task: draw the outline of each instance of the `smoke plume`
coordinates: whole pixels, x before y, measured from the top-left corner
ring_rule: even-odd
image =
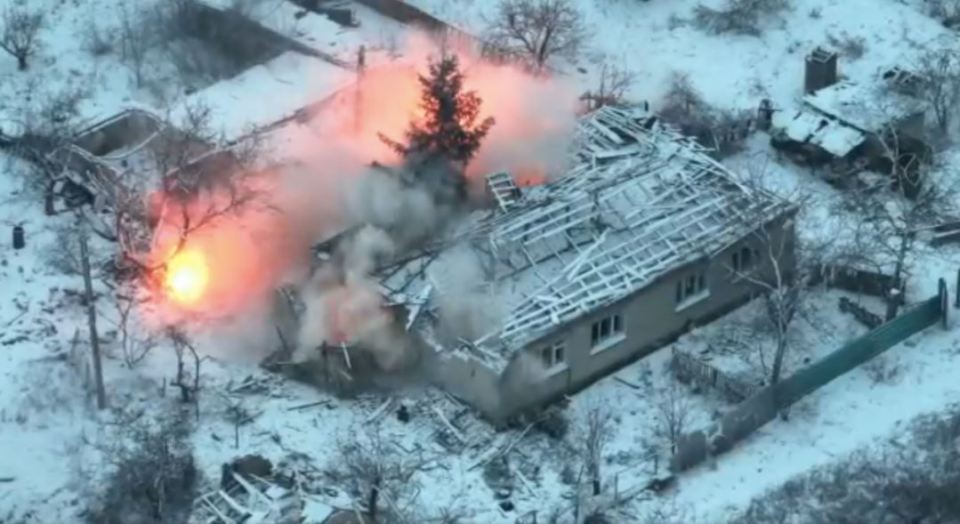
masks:
[[[267,207],[225,218],[187,239],[189,248],[205,253],[210,266],[210,289],[195,309],[235,315],[262,311],[276,285],[297,283],[306,306],[297,340],[297,358],[307,358],[320,344],[360,344],[369,349],[383,369],[399,366],[409,354],[405,336],[398,332],[370,274],[379,262],[436,234],[463,210],[446,208],[427,187],[403,183],[395,174],[404,172],[401,158],[378,138],[378,132],[401,141],[410,122],[419,116],[420,87],[417,74],[426,71],[428,57],[439,51],[427,38],[416,36],[405,45],[403,62],[369,68],[358,79],[357,84],[334,95],[311,121],[287,126],[270,137],[275,164],[263,177],[269,187]],[[572,84],[553,78],[533,77],[514,67],[486,63],[470,53],[459,52],[467,89],[476,90],[482,100],[481,117],[492,116],[497,121],[464,173],[473,187],[481,187],[483,176],[499,169],[512,173],[522,184],[543,183],[551,174],[561,172],[575,124],[577,93]],[[469,293],[441,292],[438,298],[446,337],[472,337],[494,328],[499,307],[482,288],[483,276],[474,254],[459,249],[439,265],[444,272],[434,276],[451,290],[462,290],[469,281]],[[319,240],[350,227],[361,227],[337,253],[338,264],[311,272],[310,247]],[[370,167],[374,161],[386,168]]]

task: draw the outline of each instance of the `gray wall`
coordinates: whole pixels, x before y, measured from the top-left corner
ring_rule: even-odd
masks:
[[[710,259],[693,263],[661,277],[652,284],[618,303],[597,311],[529,345],[528,350],[530,358],[539,359],[540,348],[562,339],[565,343],[566,359],[569,370],[548,377],[537,390],[531,390],[523,399],[503,408],[509,410],[533,407],[554,400],[565,393],[581,389],[621,367],[665,345],[697,323],[706,323],[746,302],[759,289],[744,279],[735,279],[730,268],[734,252],[747,245],[763,251],[764,235],[752,234]],[[621,342],[591,355],[591,327],[594,322],[616,312],[622,314],[625,336]],[[676,310],[675,289],[677,281],[700,270],[705,271],[710,297],[679,311]],[[795,262],[793,228],[784,233],[782,218],[768,225],[770,243],[775,246],[784,245],[781,267],[792,268]],[[761,264],[756,266],[756,274],[769,279],[773,274],[773,267],[761,251]],[[515,358],[510,367],[517,364]]]
[[[498,419],[501,408],[500,374],[471,356],[455,351],[438,352],[432,348],[424,346],[424,363],[429,380],[440,388],[472,405],[491,418]]]

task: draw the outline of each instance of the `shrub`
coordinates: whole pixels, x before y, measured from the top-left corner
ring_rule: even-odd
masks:
[[[702,30],[715,34],[736,34],[758,36],[762,33],[760,24],[767,18],[776,15],[791,7],[789,0],[728,0],[727,5],[719,10],[701,4],[696,6],[693,13],[693,24]]]
[[[184,416],[173,422],[162,424],[158,429],[142,423],[130,429],[127,436],[118,440],[114,447],[105,451],[114,468],[106,480],[106,487],[96,504],[88,513],[87,521],[91,524],[145,524],[185,522],[190,513],[198,477],[189,438],[189,426]]]

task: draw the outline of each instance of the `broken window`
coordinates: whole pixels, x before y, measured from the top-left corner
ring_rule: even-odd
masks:
[[[602,344],[623,332],[623,324],[621,314],[615,314],[594,322],[591,329],[591,346],[595,347]]]
[[[707,290],[705,272],[699,272],[699,273],[688,275],[677,282],[676,289],[676,303],[681,304],[687,302],[691,299],[705,295]]]
[[[540,355],[543,366],[548,369],[561,365],[565,362],[565,348],[563,342],[557,342],[549,346],[545,347],[540,350]]]
[[[756,251],[748,247],[744,247],[732,254],[732,265],[734,272],[742,272],[751,268],[759,257]]]
[[[555,365],[565,363],[565,349],[562,343],[556,343],[553,348],[553,352],[554,362]]]

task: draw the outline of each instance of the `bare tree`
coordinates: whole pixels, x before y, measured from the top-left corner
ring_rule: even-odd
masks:
[[[200,371],[202,359],[187,335],[182,329],[171,325],[167,330],[167,335],[173,344],[177,360],[177,367],[176,376],[173,384],[180,389],[182,403],[193,402],[198,406],[198,397],[200,386]],[[188,382],[189,375],[186,369],[186,354],[188,350],[192,357],[194,365],[192,380]]]
[[[18,63],[18,69],[22,71],[28,69],[28,60],[35,52],[39,42],[37,38],[43,23],[43,15],[40,11],[34,12],[18,7],[8,6],[2,13],[0,33],[0,48],[16,58]]]
[[[550,59],[557,56],[575,57],[587,40],[587,31],[583,21],[583,17],[570,0],[501,0],[496,14],[488,23],[486,45],[488,52],[500,56],[527,59],[535,71],[542,71]]]
[[[903,285],[911,273],[911,256],[917,246],[916,242],[918,233],[953,215],[955,208],[954,198],[957,192],[957,183],[951,175],[933,165],[929,148],[919,140],[906,136],[891,126],[876,138],[883,148],[882,163],[886,165],[888,181],[893,190],[875,189],[864,190],[845,200],[844,204],[856,212],[860,219],[852,224],[854,240],[849,257],[858,263],[874,267],[881,273],[889,273],[891,266],[894,285],[885,298],[886,306],[885,321],[893,320],[904,300],[901,294]]]
[[[593,495],[599,495],[601,491],[601,469],[604,448],[612,438],[613,428],[613,421],[610,411],[600,407],[593,407],[587,412],[584,431],[581,444],[586,470],[591,479]]]
[[[124,261],[144,275],[151,275],[164,268],[168,260],[150,260],[156,227],[163,227],[176,238],[166,251],[172,256],[182,250],[190,236],[229,216],[236,216],[255,209],[270,209],[267,200],[254,181],[258,173],[254,165],[261,151],[261,140],[256,136],[250,136],[231,144],[224,140],[211,130],[210,122],[211,112],[208,106],[198,103],[187,105],[175,128],[168,124],[151,146],[154,171],[160,176],[159,217],[148,214],[142,194],[151,187],[126,188],[114,211],[116,235]]]
[[[681,389],[674,380],[670,380],[669,385],[659,393],[656,403],[657,424],[656,431],[657,435],[668,443],[671,456],[676,453],[679,440],[686,430],[689,420],[691,409],[691,405]]]
[[[616,65],[605,62],[601,67],[601,72],[599,82],[595,90],[586,92],[582,97],[588,104],[588,110],[594,110],[604,106],[621,106],[627,103],[627,95],[633,84],[634,74]]]
[[[152,28],[147,23],[137,23],[137,20],[145,20],[145,13],[141,12],[131,13],[126,5],[120,8],[119,43],[122,62],[133,72],[137,87],[143,87],[144,69],[148,55],[156,42]]]
[[[372,434],[362,433],[348,443],[340,443],[341,463],[346,468],[345,480],[350,484],[349,488],[353,495],[364,499],[365,517],[371,522],[406,522],[405,516],[407,508],[401,506],[415,488],[412,478],[425,461],[421,460],[409,461],[402,455],[390,449],[377,430]],[[382,517],[380,513],[386,513],[388,517]],[[357,506],[356,511],[361,512]]]
[[[226,408],[225,413],[228,419],[234,425],[234,448],[239,449],[240,431],[240,427],[250,422],[255,418],[245,406],[242,398],[227,398],[228,404]]]
[[[145,523],[173,523],[187,521],[194,498],[198,475],[189,438],[192,429],[183,412],[161,418],[155,423],[140,421],[117,426],[118,431],[111,433],[111,437],[102,450],[109,473],[88,514],[87,522],[100,524]],[[94,477],[101,472],[85,472]]]
[[[810,275],[821,267],[824,254],[828,252],[832,238],[822,245],[803,245],[796,234],[796,217],[810,202],[810,198],[798,192],[787,195],[773,195],[762,188],[768,159],[763,159],[758,163],[751,165],[743,182],[755,200],[743,204],[739,212],[744,224],[752,229],[744,245],[733,254],[727,266],[734,277],[754,287],[763,296],[766,320],[774,335],[775,345],[768,381],[771,386],[780,382],[787,353],[794,335],[795,321],[801,314]],[[768,203],[772,198],[781,203],[772,208]],[[775,211],[779,214],[774,220],[771,211]]]
[[[85,304],[87,311],[89,334],[94,367],[97,408],[103,410],[106,406],[106,400],[102,369],[102,363],[100,343],[97,327],[97,316],[95,302],[95,296],[92,285],[93,281],[88,242],[88,235],[84,229],[80,228],[77,235],[79,245],[81,268],[84,283],[85,295]]]
[[[957,55],[958,51],[954,46],[950,45],[925,52],[919,62],[919,69],[916,73],[919,77],[921,93],[930,106],[935,117],[940,133],[947,133],[951,122],[950,118],[960,105],[960,59]]]
[[[157,345],[158,341],[153,335],[149,334],[144,335],[139,332],[136,325],[131,325],[131,315],[137,302],[135,297],[117,293],[115,304],[117,312],[117,328],[119,339],[119,343],[123,359],[128,368],[132,369],[148,355]]]

